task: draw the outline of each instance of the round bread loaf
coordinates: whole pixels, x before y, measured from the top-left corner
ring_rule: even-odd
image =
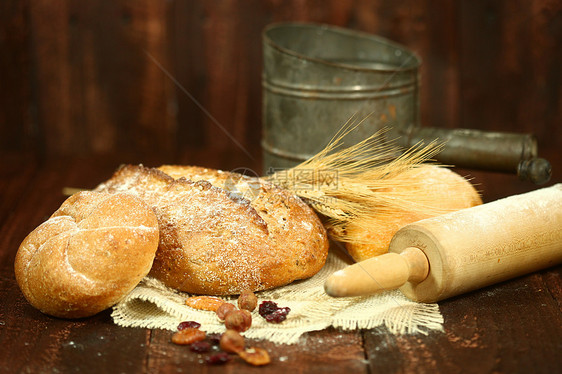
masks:
[[[159,233],[157,219],[151,208],[141,200],[131,195],[93,192],[80,192],[69,197],[51,217],[28,235],[19,247],[15,262],[15,273],[17,282],[27,300],[35,307],[44,313],[57,317],[76,318],[91,316],[113,305],[130,292],[150,270],[158,245]]]
[[[245,177],[239,174],[195,167],[169,166],[159,169],[128,165],[119,169],[112,178],[98,187],[99,191],[132,193],[140,197],[152,206],[159,220],[160,234],[160,244],[150,275],[162,281],[169,287],[195,294],[218,295],[237,294],[246,289],[259,291],[287,284],[295,280],[307,278],[318,272],[327,260],[328,241],[326,232],[318,217],[304,202],[290,192],[257,178]]]
[[[412,184],[386,189],[390,192],[400,192],[411,196],[411,201],[416,202],[416,195],[420,196],[419,200],[423,200],[423,205],[411,210],[398,210],[386,213],[379,218],[370,222],[368,227],[351,224],[346,228],[348,233],[362,239],[366,243],[346,243],[346,248],[355,261],[362,261],[372,257],[387,253],[390,242],[395,233],[404,226],[410,223],[442,214],[482,204],[482,201],[478,193],[469,181],[449,169],[432,165],[424,165],[405,172],[404,178],[412,180]]]

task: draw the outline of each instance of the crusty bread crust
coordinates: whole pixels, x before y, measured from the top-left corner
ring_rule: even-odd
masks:
[[[141,200],[131,195],[90,192],[80,192],[68,198],[54,214],[25,238],[18,250],[15,262],[15,273],[17,282],[26,298],[32,305],[46,314],[66,318],[79,318],[93,315],[113,305],[130,292],[150,270],[157,248],[159,231],[156,217],[150,207]]]
[[[319,271],[326,261],[328,246],[327,234],[319,219],[312,210],[295,195],[260,179],[244,177],[239,174],[195,167],[168,166],[158,169],[129,165],[119,169],[112,178],[98,187],[99,191],[132,193],[140,197],[152,206],[159,220],[160,232],[159,248],[150,274],[176,289],[196,294],[219,295],[236,294],[245,289],[255,291],[268,289],[290,283],[295,280],[307,278]],[[234,181],[239,181],[239,187],[227,188]]]

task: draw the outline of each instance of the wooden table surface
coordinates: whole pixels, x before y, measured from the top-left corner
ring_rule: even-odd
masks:
[[[42,314],[26,302],[14,280],[13,263],[17,248],[26,235],[47,218],[63,202],[62,188],[66,186],[91,188],[108,177],[119,164],[114,157],[90,159],[54,159],[42,162],[24,155],[3,155],[0,165],[0,342],[0,373],[67,373],[72,372],[95,373],[155,373],[206,372],[317,373],[321,372],[396,373],[416,372],[421,373],[497,373],[551,373],[562,372],[562,267],[556,267],[441,302],[440,307],[445,320],[443,332],[431,332],[427,335],[392,335],[383,328],[359,331],[342,331],[331,329],[307,334],[297,345],[277,345],[262,341],[253,343],[269,350],[273,363],[266,367],[254,368],[236,359],[224,366],[212,367],[199,363],[200,357],[185,347],[172,345],[169,331],[119,327],[113,324],[108,310],[90,318],[72,321],[53,318]],[[119,162],[137,162],[132,158],[122,157]]]

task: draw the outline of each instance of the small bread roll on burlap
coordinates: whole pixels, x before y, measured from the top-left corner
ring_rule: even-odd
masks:
[[[91,316],[115,304],[132,290],[150,270],[158,245],[159,233],[157,219],[151,208],[141,200],[131,195],[93,192],[80,192],[68,198],[52,216],[28,235],[19,247],[15,262],[15,272],[17,283],[29,303],[44,313],[57,317],[76,318]]]
[[[350,223],[346,229],[348,234],[363,241],[358,243],[346,243],[346,248],[355,261],[359,262],[388,252],[390,242],[395,233],[404,226],[413,222],[458,210],[482,204],[482,201],[478,193],[470,182],[458,174],[446,168],[432,165],[424,165],[405,172],[404,178],[414,181],[411,186],[403,185],[388,189],[388,191],[395,191],[400,188],[400,192],[411,193],[413,201],[417,194],[423,194],[424,205],[410,210],[387,212],[381,215],[380,219],[372,220],[367,227]]]

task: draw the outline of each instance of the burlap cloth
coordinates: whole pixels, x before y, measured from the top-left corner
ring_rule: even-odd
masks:
[[[252,327],[242,334],[247,338],[264,339],[277,343],[290,344],[297,343],[302,334],[312,331],[321,330],[330,326],[346,330],[374,328],[380,326],[386,326],[391,333],[419,333],[426,334],[431,330],[442,330],[443,319],[437,304],[424,304],[411,301],[397,291],[386,292],[381,294],[364,297],[333,298],[325,294],[323,287],[325,279],[335,271],[345,267],[350,263],[339,250],[330,250],[326,264],[320,272],[310,279],[299,281],[277,289],[257,293],[259,301],[270,300],[275,301],[281,307],[287,306],[291,308],[288,318],[280,324],[269,323],[257,313],[257,308],[253,313]],[[146,277],[127,297],[114,307],[112,315],[114,322],[121,326],[176,330],[178,323],[182,321],[191,320],[201,323],[201,329],[209,333],[221,333],[225,331],[224,324],[219,321],[214,312],[196,310],[185,305],[184,300],[191,295],[168,288],[156,279]],[[226,298],[236,305],[236,298]]]

